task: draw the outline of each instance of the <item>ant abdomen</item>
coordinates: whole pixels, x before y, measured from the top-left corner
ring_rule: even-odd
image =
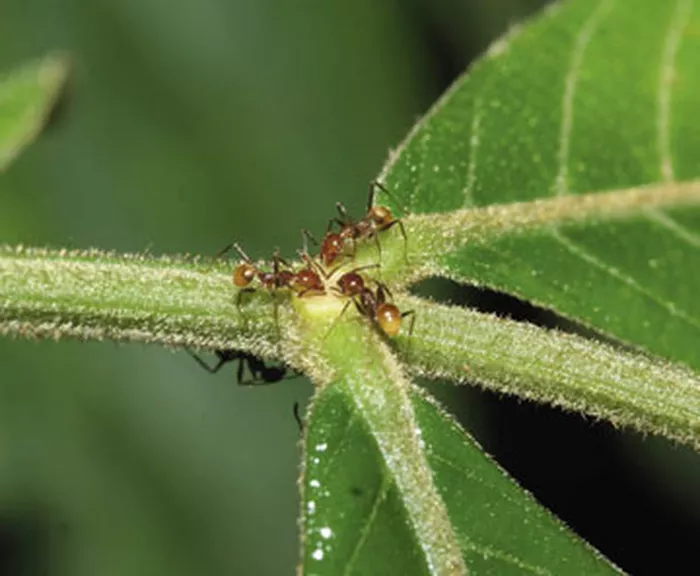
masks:
[[[247,263],[242,263],[235,268],[233,274],[233,281],[234,285],[240,288],[247,287],[255,278],[258,270],[253,266]]]
[[[380,327],[387,335],[392,337],[398,335],[400,331],[402,322],[402,315],[397,306],[390,303],[385,303],[378,306],[376,312],[376,319],[377,323]]]

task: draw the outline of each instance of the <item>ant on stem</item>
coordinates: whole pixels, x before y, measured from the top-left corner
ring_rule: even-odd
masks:
[[[394,216],[390,208],[380,205],[374,205],[377,190],[381,191],[391,197],[392,195],[385,186],[378,181],[372,181],[369,186],[369,193],[366,213],[364,217],[356,221],[350,217],[344,205],[340,202],[336,203],[336,207],[341,218],[333,218],[329,223],[329,228],[335,223],[339,228],[338,235],[344,240],[350,240],[353,246],[352,255],[354,256],[356,249],[356,241],[364,239],[374,239],[380,259],[382,252],[378,234],[398,225],[404,241],[404,259],[408,263],[408,239],[402,220]]]
[[[296,291],[298,297],[325,294],[325,286],[319,274],[314,268],[314,264],[308,254],[302,254],[307,266],[296,272],[291,271],[289,264],[281,257],[278,250],[273,253],[272,260],[273,272],[263,270],[255,264],[237,243],[231,243],[216,256],[219,257],[234,248],[243,261],[233,271],[233,284],[240,289],[236,297],[236,305],[242,317],[242,301],[243,295],[255,292],[255,288],[249,286],[257,277],[260,284],[272,294],[278,290],[287,288]],[[280,333],[279,320],[278,301],[274,298],[274,318],[278,334]]]
[[[329,220],[325,234],[321,244],[319,255],[324,266],[330,266],[340,258],[346,255],[346,244],[349,240],[352,244],[351,257],[355,255],[357,241],[365,239],[374,239],[381,260],[381,245],[377,234],[398,225],[404,241],[404,259],[408,263],[408,244],[407,235],[402,220],[395,217],[388,207],[380,205],[374,205],[376,191],[380,190],[391,197],[392,195],[384,185],[377,181],[370,182],[367,207],[365,216],[357,221],[350,217],[344,205],[340,201],[336,205],[340,218],[333,218]],[[309,239],[315,246],[320,245],[312,234],[304,228],[302,232],[306,246]],[[333,225],[339,227],[337,232],[333,231]]]
[[[327,337],[352,303],[361,315],[367,318],[385,334],[391,337],[398,335],[401,329],[403,318],[411,316],[409,331],[409,339],[412,335],[415,322],[415,311],[411,310],[403,312],[394,304],[387,301],[387,297],[394,298],[386,284],[373,280],[377,286],[375,293],[366,286],[361,276],[354,271],[342,276],[334,290],[341,296],[346,296],[350,298],[343,308],[326,335]]]
[[[238,360],[237,377],[237,381],[239,385],[250,385],[274,383],[287,379],[298,377],[298,373],[287,378],[288,369],[284,366],[269,366],[261,359],[249,353],[236,350],[229,349],[225,350],[214,350],[219,362],[212,366],[195,353],[188,350],[187,351],[199,365],[211,374],[215,374],[226,364]],[[248,380],[244,380],[244,374],[246,366],[253,379]]]

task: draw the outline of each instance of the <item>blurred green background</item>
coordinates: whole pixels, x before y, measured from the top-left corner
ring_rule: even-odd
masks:
[[[289,256],[300,243],[300,227],[321,232],[338,199],[358,213],[365,203],[367,182],[376,175],[389,152],[442,91],[492,39],[543,3],[538,0],[400,0],[341,2],[106,0],[4,0],[0,6],[0,71],[58,47],[73,56],[73,73],[62,106],[42,138],[0,179],[0,242],[131,251],[212,254],[235,238],[255,257],[267,256],[276,245]],[[93,575],[292,574],[298,557],[297,497],[298,429],[291,412],[294,402],[306,403],[313,388],[303,378],[268,387],[237,388],[233,368],[210,377],[185,354],[152,347],[106,343],[34,343],[0,339],[0,573]],[[450,400],[479,439],[541,499],[626,568],[635,557],[648,568],[644,539],[634,533],[633,505],[617,506],[624,492],[636,502],[654,493],[659,508],[679,517],[680,535],[659,550],[659,558],[684,551],[683,535],[700,527],[695,480],[699,477],[697,457],[661,442],[643,442],[556,412],[468,391]],[[655,524],[653,513],[643,508],[648,523]]]

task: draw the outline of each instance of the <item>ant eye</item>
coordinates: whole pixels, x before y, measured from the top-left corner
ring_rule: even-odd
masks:
[[[255,271],[253,267],[245,263],[238,266],[234,269],[233,278],[233,282],[235,286],[240,287],[244,287],[249,285],[253,280],[255,276]]]
[[[400,331],[402,318],[399,310],[394,304],[383,304],[378,307],[376,317],[377,322],[384,332],[389,336],[396,336]]]

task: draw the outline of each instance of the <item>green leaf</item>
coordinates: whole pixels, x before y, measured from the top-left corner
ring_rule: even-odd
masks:
[[[700,127],[698,56],[700,52],[700,5],[691,1],[574,0],[551,7],[538,19],[513,31],[497,43],[435,106],[394,155],[382,175],[395,196],[414,214],[467,209],[444,219],[434,216],[406,219],[414,266],[413,279],[438,274],[508,292],[576,319],[616,339],[699,369],[700,305],[697,288],[700,277]],[[427,264],[421,257],[423,247],[440,258]],[[433,219],[433,230],[427,233],[421,225]]]
[[[37,137],[47,118],[65,81],[68,71],[68,60],[62,55],[50,55],[42,59],[32,62],[3,76],[0,76],[0,172],[4,171],[13,160]]]
[[[302,480],[303,548],[302,553],[304,574],[456,574],[467,567],[470,574],[572,573],[607,574],[618,570],[566,528],[508,477],[448,415],[414,387],[406,395],[407,402],[398,411],[396,386],[371,380],[335,382],[315,397],[306,438],[307,449]],[[436,567],[430,555],[435,546],[434,535],[441,531],[456,541],[465,566]],[[423,516],[411,510],[415,498],[429,509],[445,507],[449,518],[447,525],[440,513]],[[413,484],[404,480],[418,463],[430,470],[428,477]],[[439,493],[438,504],[430,505],[431,493]],[[387,431],[393,439],[388,451],[385,444]]]

